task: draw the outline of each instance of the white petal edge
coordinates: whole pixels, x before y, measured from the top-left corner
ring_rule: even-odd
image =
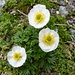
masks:
[[[33,8],[38,8],[43,7],[41,8],[46,9],[46,6],[41,4],[36,4],[38,5],[33,6]]]

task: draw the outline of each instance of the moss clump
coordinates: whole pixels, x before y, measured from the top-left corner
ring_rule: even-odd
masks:
[[[38,39],[38,34],[41,29],[36,29],[29,25],[28,22],[27,18],[26,17],[22,15],[17,12],[18,13],[14,15],[7,13],[10,11],[15,8],[16,11],[18,9],[26,13],[27,14],[34,4],[39,4],[37,3],[44,4],[46,5],[48,9],[53,8],[58,8],[58,5],[48,2],[50,1],[44,0],[24,0],[18,1],[18,4],[16,0],[9,0],[4,8],[2,15],[1,17],[0,15],[0,49],[2,56],[1,60],[0,61],[0,72],[5,72],[9,73],[9,71],[11,75],[40,75],[42,71],[43,72],[47,72],[45,73],[50,72],[48,73],[53,72],[57,72],[58,75],[75,75],[75,63],[74,65],[75,59],[74,61],[75,57],[75,51],[74,47],[70,48],[68,44],[67,46],[67,41],[70,41],[71,39],[71,37],[69,33],[69,29],[70,27],[66,25],[64,26],[60,26],[62,25],[57,26],[54,24],[66,24],[66,18],[63,18],[59,15],[51,15],[50,20],[46,26],[43,28],[49,27],[49,28],[54,30],[58,29],[59,37],[60,35],[60,40],[58,48],[54,51],[47,53],[45,53],[39,48],[38,43],[39,42]],[[11,66],[10,65],[5,58],[7,55],[7,54],[11,49],[13,45],[19,45],[25,48],[27,53],[27,59],[25,63],[22,67],[18,68],[14,68]],[[68,58],[68,54],[64,52],[67,48],[71,53],[72,57],[70,58],[72,59]]]

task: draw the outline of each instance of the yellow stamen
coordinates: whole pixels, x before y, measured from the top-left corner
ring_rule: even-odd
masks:
[[[42,23],[45,19],[45,17],[43,13],[36,13],[34,18],[36,23],[39,24],[37,23]]]
[[[44,35],[43,40],[41,40],[45,43],[44,44],[48,46],[53,44],[55,40],[53,35],[49,33],[49,34]]]
[[[13,56],[14,60],[18,61],[21,57],[22,59],[21,53],[14,53],[14,54]]]

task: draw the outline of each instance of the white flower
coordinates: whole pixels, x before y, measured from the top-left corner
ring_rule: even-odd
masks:
[[[50,13],[48,9],[47,10],[45,5],[38,4],[34,6],[33,7],[30,11],[28,15],[29,24],[35,27],[36,28],[41,28],[45,26],[48,22],[50,18]]]
[[[48,28],[44,29],[42,29],[39,33],[39,45],[41,49],[45,52],[49,52],[56,49],[58,45],[59,41],[59,37],[58,33],[53,30],[51,30]]]
[[[12,65],[14,67],[18,67],[22,66],[24,62],[25,62],[27,57],[26,54],[25,49],[19,46],[14,46],[12,49],[12,51],[8,52],[7,57],[7,59],[10,65]]]
[[[0,7],[3,7],[5,4],[5,0],[0,0]]]

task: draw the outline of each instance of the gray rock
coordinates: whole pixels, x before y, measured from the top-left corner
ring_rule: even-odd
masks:
[[[74,29],[70,29],[70,33],[71,35],[75,35],[75,30]]]
[[[74,16],[73,21],[75,21],[75,17]]]
[[[75,1],[73,1],[72,5],[75,6]]]
[[[73,23],[73,20],[68,20],[68,23],[71,24]]]
[[[71,5],[72,5],[72,4],[74,0],[68,0],[68,4]]]
[[[59,14],[63,17],[66,17],[64,16],[68,15],[68,11],[67,11],[65,6],[60,6],[59,10]]]
[[[68,12],[69,12],[73,11],[75,7],[72,5],[67,5],[66,8]]]
[[[56,13],[56,9],[53,8],[50,10],[51,14],[55,14]]]
[[[60,0],[60,2],[62,5],[66,5],[66,2],[64,0]]]
[[[5,0],[0,0],[0,8],[2,8],[5,4]]]

